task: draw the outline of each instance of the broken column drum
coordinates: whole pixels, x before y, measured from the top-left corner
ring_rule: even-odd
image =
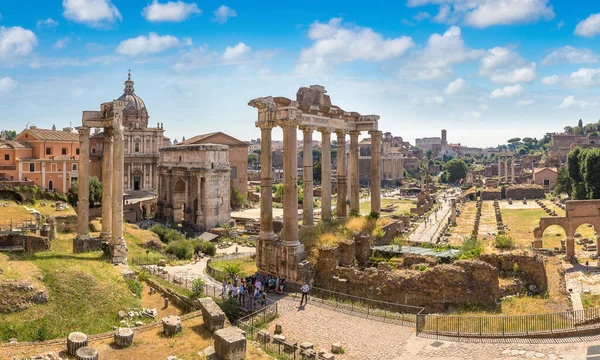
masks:
[[[67,342],[67,353],[73,356],[75,356],[78,349],[88,346],[88,337],[86,334],[79,332],[73,332],[68,335]]]

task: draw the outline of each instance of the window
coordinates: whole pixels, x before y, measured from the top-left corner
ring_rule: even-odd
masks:
[[[549,187],[550,185],[550,180],[548,179],[544,179],[544,185],[545,187]]]
[[[29,166],[29,172],[35,172],[35,163],[30,163]]]
[[[233,179],[236,179],[237,177],[237,167],[235,166],[231,166],[231,177],[229,178]]]
[[[51,180],[49,180],[48,185],[48,189],[49,191],[53,191],[53,181]]]
[[[67,148],[62,148],[62,155],[67,155]]]
[[[73,163],[75,164],[72,164],[72,170],[75,171],[77,170],[77,164]]]
[[[79,155],[80,153],[80,149],[78,149],[80,148],[76,149],[76,155]]]
[[[140,152],[140,143],[137,143],[136,141],[135,146],[135,150],[136,154],[138,152]]]
[[[4,156],[4,160],[8,161],[9,159],[10,161],[10,155],[9,154],[5,154]]]
[[[47,147],[46,150],[46,155],[51,155],[52,153],[52,149],[49,147]]]

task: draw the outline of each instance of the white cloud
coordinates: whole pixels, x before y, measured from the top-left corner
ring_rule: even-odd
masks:
[[[70,37],[66,37],[56,41],[53,47],[57,49],[64,49],[70,41],[71,40]]]
[[[167,50],[167,49],[184,45],[191,45],[191,39],[185,39],[181,40],[176,37],[169,35],[160,36],[152,31],[148,36],[141,36],[121,41],[116,50],[116,52],[120,54],[133,56],[141,54],[149,54],[158,53]]]
[[[17,57],[28,55],[32,52],[34,47],[38,45],[38,40],[35,34],[31,31],[18,26],[9,28],[0,26],[0,60],[13,60]]]
[[[564,98],[564,99],[562,103],[556,108],[561,109],[567,109],[573,107],[578,107],[582,109],[584,109],[590,107],[594,107],[599,105],[598,102],[590,102],[582,100],[577,100],[571,95]]]
[[[577,48],[570,46],[565,46],[558,49],[547,55],[541,62],[542,65],[557,65],[565,63],[579,64],[580,63],[594,63],[598,62],[598,57],[592,50],[584,48]]]
[[[55,20],[51,18],[48,18],[44,20],[38,20],[37,23],[37,28],[39,29],[43,28],[52,29],[56,28],[59,24],[58,21]]]
[[[461,29],[456,26],[452,26],[443,34],[433,34],[429,38],[425,49],[416,53],[416,57],[409,63],[403,71],[410,77],[422,80],[449,78],[453,74],[452,67],[453,65],[474,60],[480,58],[485,52],[481,50],[474,50],[466,46],[462,38]]]
[[[447,86],[446,91],[445,91],[447,95],[453,95],[459,92],[467,87],[466,81],[465,80],[461,78],[457,78],[457,79],[453,81]]]
[[[496,89],[491,92],[489,96],[490,99],[506,98],[514,96],[520,94],[523,90],[521,84],[517,84],[512,86],[507,86],[503,88]]]
[[[541,81],[542,84],[547,85],[553,85],[557,84],[560,80],[560,77],[557,75],[551,75],[553,76],[544,77]]]
[[[487,51],[489,52],[482,60],[478,71],[479,75],[488,77],[493,83],[512,84],[523,82],[533,82],[536,78],[536,62],[528,63],[515,52],[503,47],[495,47]]]
[[[0,78],[0,93],[4,94],[9,93],[16,88],[17,84],[17,82],[9,77],[2,77],[4,78]]]
[[[523,100],[519,100],[515,103],[519,106],[525,106],[533,104],[534,101],[531,99],[521,99]]]
[[[223,54],[223,59],[226,61],[234,61],[238,60],[242,58],[251,51],[251,48],[245,44],[241,42],[236,45],[232,47],[228,46],[225,50]]]
[[[571,73],[569,77],[566,79],[567,85],[578,87],[586,87],[595,86],[600,84],[600,68],[583,68]]]
[[[357,60],[363,60],[377,62],[397,58],[405,54],[414,44],[413,40],[409,37],[404,36],[392,39],[384,39],[382,35],[375,32],[372,29],[342,24],[342,18],[333,18],[327,24],[317,21],[310,25],[308,36],[314,42],[310,48],[301,49],[301,62],[313,63],[317,59],[321,59],[326,62],[336,63],[349,62]]]
[[[316,75],[324,74],[329,72],[333,70],[329,64],[322,58],[317,58],[312,61],[304,62],[300,63],[296,65],[291,74],[295,76],[306,77],[313,77]]]
[[[478,107],[482,110],[485,111],[489,110],[489,106],[486,104],[482,104]]]
[[[112,4],[111,0],[63,0],[63,16],[69,20],[85,24],[89,26],[98,28],[105,27],[110,24],[122,20],[122,16],[116,6]]]
[[[541,19],[548,20],[553,19],[555,15],[553,9],[548,0],[408,0],[407,4],[412,7],[416,7],[428,5],[440,5],[439,12],[434,19],[434,21],[445,23],[452,23],[458,21],[458,19],[463,18],[465,24],[475,27],[482,28],[495,25],[506,25],[522,23],[531,23]]]
[[[229,18],[237,16],[237,12],[235,10],[224,5],[222,5],[213,12],[214,16],[213,21],[222,24],[227,22]]]
[[[557,29],[559,29],[559,30],[563,27],[565,26],[565,22],[561,20],[557,25]]]
[[[159,3],[158,0],[153,0],[153,2],[144,8],[142,12],[143,15],[146,20],[152,22],[180,22],[185,20],[195,14],[200,14],[201,12],[196,3],[187,3],[180,1],[174,2],[170,1],[166,3]]]
[[[600,13],[595,13],[597,14],[592,14],[584,20],[578,23],[575,29],[574,34],[584,37],[592,37],[600,33]]]
[[[433,104],[442,105],[446,103],[445,98],[442,96],[432,96],[434,97],[429,97],[425,99],[425,103],[428,104]]]
[[[427,12],[418,12],[417,14],[413,16],[414,17],[412,18],[418,22],[431,18],[431,15]]]

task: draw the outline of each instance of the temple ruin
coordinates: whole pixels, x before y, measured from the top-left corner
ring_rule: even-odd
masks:
[[[336,133],[338,149],[346,149],[346,136],[350,135],[349,169],[347,169],[346,156],[337,156],[337,197],[336,214],[339,219],[347,216],[346,200],[347,196],[347,174],[350,173],[350,208],[352,213],[360,214],[359,159],[359,135],[364,131],[371,135],[372,156],[371,213],[380,214],[380,164],[382,132],[378,130],[379,115],[362,115],[356,112],[348,112],[333,104],[324,87],[319,85],[313,85],[298,89],[295,101],[284,97],[264,97],[251,100],[248,105],[258,109],[258,118],[255,125],[261,129],[261,214],[260,233],[257,242],[257,255],[256,260],[259,271],[284,276],[292,280],[301,280],[306,278],[308,263],[304,258],[304,246],[298,241],[297,145],[297,131],[302,129],[304,153],[311,153],[312,139],[315,130],[321,133],[322,143],[322,220],[327,221],[332,219],[331,202],[331,133]],[[271,134],[274,127],[281,127],[283,131],[284,162],[283,229],[280,235],[276,236],[273,230],[272,197],[272,171]],[[303,226],[314,226],[312,156],[303,156]]]

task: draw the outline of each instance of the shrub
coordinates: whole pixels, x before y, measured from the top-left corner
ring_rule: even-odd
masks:
[[[150,230],[158,235],[160,240],[165,243],[169,243],[174,241],[185,240],[185,236],[178,231],[174,229],[169,228],[163,225],[154,225]]]
[[[205,283],[202,279],[198,278],[197,278],[192,281],[191,287],[192,289],[192,297],[196,297],[196,298],[200,297],[204,293],[204,289]]]
[[[166,252],[175,256],[181,260],[187,260],[191,259],[194,253],[194,248],[193,244],[189,241],[185,240],[178,240],[176,241],[170,242],[165,250]]]
[[[463,240],[463,243],[461,248],[462,252],[460,259],[474,259],[478,257],[481,253],[483,249],[482,242],[475,236],[471,236]]]
[[[141,298],[143,289],[143,286],[141,282],[136,279],[125,279],[125,281],[128,287],[137,297]]]
[[[496,248],[501,249],[513,249],[515,246],[515,242],[513,238],[507,235],[497,235],[495,244]]]
[[[202,252],[210,256],[214,256],[216,253],[216,248],[215,244],[212,243],[207,241],[196,240],[194,243],[194,253]]]
[[[236,210],[241,208],[246,202],[246,197],[242,194],[240,193],[238,189],[234,188],[233,188],[230,194],[230,204],[232,209]]]
[[[377,238],[380,239],[385,235],[385,233],[382,228],[377,227],[377,228],[374,229],[372,233],[372,236]]]
[[[374,212],[370,212],[368,216],[368,218],[373,219],[378,219],[380,215],[378,213]]]

